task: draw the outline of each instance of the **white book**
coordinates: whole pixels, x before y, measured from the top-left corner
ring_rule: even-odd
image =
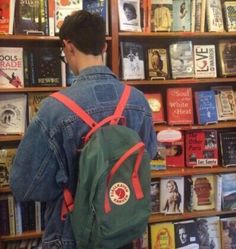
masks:
[[[141,32],[141,24],[140,5],[140,0],[118,0],[118,6],[119,22],[119,26],[121,31]]]
[[[16,201],[15,204],[15,222],[16,230],[16,234],[22,234],[23,230],[22,221],[21,209],[21,205],[20,202]]]
[[[198,78],[216,78],[217,76],[216,56],[215,49],[215,45],[194,45],[194,59],[195,77]]]
[[[16,235],[15,217],[15,201],[14,197],[10,194],[8,196],[8,209],[9,215],[8,213],[9,217],[9,225],[10,235]]]
[[[22,134],[25,132],[26,124],[26,103],[27,99],[25,94],[3,94],[1,95],[0,104],[0,134]]]
[[[220,212],[222,209],[222,178],[221,174],[217,174],[216,177],[216,198],[215,196],[216,200],[216,211]]]
[[[42,231],[41,222],[41,202],[35,201],[35,228],[36,232],[40,232]]]

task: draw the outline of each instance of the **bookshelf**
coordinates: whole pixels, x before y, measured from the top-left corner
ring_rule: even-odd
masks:
[[[110,34],[106,38],[108,45],[108,56],[107,63],[114,73],[122,79],[121,74],[121,66],[120,41],[138,41],[148,47],[165,44],[169,44],[174,41],[189,40],[202,44],[206,42],[216,44],[219,39],[236,39],[236,32],[200,32],[196,33],[188,32],[136,32],[120,32],[119,28],[118,9],[117,0],[109,0],[109,16]],[[225,84],[234,86],[236,83],[236,77],[219,77],[214,79],[190,79],[144,80],[136,80],[122,81],[125,83],[136,87],[144,92],[152,92],[159,91],[164,92],[168,86],[189,86],[195,89],[204,89],[212,85],[220,85]],[[41,36],[7,35],[0,35],[0,46],[24,46],[22,47],[42,45],[60,46],[58,37]],[[173,176],[185,176],[210,173],[214,174],[236,172],[236,167],[230,167],[226,168],[220,166],[209,168],[190,168],[168,169],[164,171],[152,171],[152,179]],[[208,211],[184,212],[184,214],[172,215],[155,214],[150,216],[149,223],[172,221],[182,220],[194,218],[210,216],[235,215],[235,211],[219,212],[210,210]],[[189,125],[175,126],[174,128],[182,131],[202,129],[218,129],[220,130],[236,128],[236,121],[227,121],[209,125]],[[18,93],[47,92],[58,91],[62,87],[27,87],[20,89],[0,89],[0,96],[7,93]],[[21,235],[11,236],[0,236],[0,249],[5,249],[7,242],[41,237],[42,233],[32,232],[28,232]],[[8,144],[18,144],[24,135],[0,135],[0,146]],[[155,130],[158,132],[171,126],[166,125],[155,125]],[[10,193],[10,188],[0,189],[0,195]]]

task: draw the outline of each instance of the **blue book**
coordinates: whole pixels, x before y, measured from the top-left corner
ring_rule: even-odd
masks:
[[[206,90],[202,91],[196,91],[195,94],[195,99],[197,114],[198,124],[205,124],[216,123],[218,122],[217,113],[216,103],[215,98],[215,94],[213,90]]]

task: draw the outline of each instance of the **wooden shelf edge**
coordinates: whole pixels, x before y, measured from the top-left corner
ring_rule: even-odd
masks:
[[[13,235],[1,236],[0,239],[2,241],[15,241],[24,239],[39,238],[42,236],[42,232],[30,231],[29,232],[25,232],[21,234]]]
[[[0,142],[9,142],[13,141],[11,142],[15,141],[19,141],[23,138],[23,134],[18,134],[20,135],[0,135]]]
[[[6,194],[11,193],[11,191],[10,187],[0,187],[0,194]]]
[[[66,87],[25,87],[23,88],[0,88],[0,93],[19,93],[36,92],[51,92],[58,91]]]

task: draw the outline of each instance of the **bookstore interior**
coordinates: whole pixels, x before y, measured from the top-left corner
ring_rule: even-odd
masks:
[[[43,216],[46,204],[38,202],[16,202],[9,186],[9,171],[18,146],[28,125],[39,110],[41,101],[50,94],[71,85],[75,77],[67,65],[60,60],[60,42],[57,34],[65,17],[77,9],[84,9],[90,12],[98,12],[106,21],[106,40],[108,47],[103,57],[104,62],[119,78],[125,84],[131,85],[144,92],[152,111],[153,123],[157,136],[158,151],[150,166],[151,174],[150,196],[151,200],[151,213],[146,231],[142,237],[133,241],[133,249],[183,248],[236,249],[236,26],[236,1],[230,0],[82,0],[75,1],[68,0],[1,0],[0,5],[0,180],[0,249],[39,248],[44,226]],[[163,132],[178,134],[172,142],[160,138]]]

